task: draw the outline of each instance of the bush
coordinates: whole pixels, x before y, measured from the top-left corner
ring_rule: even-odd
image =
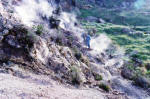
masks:
[[[145,66],[147,70],[150,70],[150,63],[147,63]]]
[[[99,88],[100,88],[106,91],[107,92],[109,92],[110,88],[109,86],[103,83],[101,83],[100,85],[99,83]]]
[[[56,39],[56,43],[60,45],[63,45],[62,40],[62,38],[58,37]]]
[[[71,69],[71,80],[73,84],[81,84],[83,81],[81,74],[81,72],[76,66],[72,66]]]
[[[95,80],[99,81],[103,79],[101,75],[97,74],[95,75],[94,76]]]
[[[83,55],[79,52],[75,52],[75,56],[77,60],[80,60],[82,56]]]
[[[150,77],[150,70],[146,72],[146,74],[149,78]]]
[[[36,25],[38,26],[33,26],[33,30],[34,29],[36,34],[39,35],[41,35],[42,34],[44,29],[43,30],[43,25]]]

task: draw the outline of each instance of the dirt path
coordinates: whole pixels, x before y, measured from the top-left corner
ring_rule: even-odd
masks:
[[[93,89],[84,89],[68,88],[62,85],[46,76],[37,75],[31,74],[30,75],[28,74],[25,75],[20,78],[13,76],[10,74],[6,74],[0,73],[0,99],[104,99],[104,97],[101,92]]]

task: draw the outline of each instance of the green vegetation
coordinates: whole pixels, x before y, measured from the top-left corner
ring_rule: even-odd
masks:
[[[126,52],[127,55],[131,55],[131,57],[137,58],[145,62],[150,62],[150,36],[149,34],[145,34],[146,31],[138,31],[133,29],[132,27],[120,25],[117,25],[109,23],[104,24],[96,23],[92,22],[94,23],[83,22],[83,26],[87,29],[93,29],[93,28],[97,29],[97,34],[105,33],[106,34],[111,38],[114,43],[115,44],[120,45],[120,46],[125,48]],[[140,28],[139,26],[138,28]],[[143,26],[142,27],[143,29]]]
[[[81,76],[81,72],[77,66],[71,66],[70,70],[71,68],[71,79],[73,84],[80,84],[84,81],[83,80]]]
[[[100,88],[106,91],[107,92],[109,92],[110,88],[109,86],[103,83],[100,83],[99,85],[99,89]]]
[[[99,81],[103,79],[101,75],[97,74],[93,77],[95,77],[95,80]]]
[[[146,74],[150,79],[150,71],[149,69],[146,73]]]
[[[62,38],[61,37],[57,37],[56,39],[56,43],[59,45],[63,45],[62,40]]]
[[[117,25],[110,23],[100,24],[102,23],[88,22],[82,22],[83,25],[85,29],[89,30],[94,29],[96,29],[97,32],[95,33],[99,34],[103,33],[107,35],[112,41],[113,43],[122,47],[125,49],[125,55],[129,57],[130,58],[130,62],[129,63],[128,68],[134,71],[134,75],[133,79],[139,77],[137,76],[143,75],[147,77],[150,77],[150,72],[145,65],[149,63],[150,63],[150,36],[147,32],[147,30],[150,28],[147,26],[139,26],[135,28],[134,28],[131,26]],[[136,61],[135,61],[131,59],[136,59],[140,61],[141,64],[138,65],[138,67],[135,67]]]
[[[76,57],[76,59],[80,60],[82,58],[82,54],[80,52],[76,52],[74,56]]]
[[[150,88],[150,80],[147,78],[143,76],[139,76],[134,80],[134,84],[135,84],[142,87],[143,88],[147,89]]]
[[[150,28],[150,12],[149,3],[139,9],[135,9],[134,7],[122,8],[121,6],[122,2],[127,2],[123,0],[116,0],[115,2],[111,0],[106,0],[102,1],[103,5],[97,5],[97,3],[93,2],[89,3],[88,1],[82,0],[78,0],[79,3],[80,1],[80,6],[85,5],[80,9],[81,13],[80,17],[84,19],[84,21],[82,21],[82,24],[87,31],[88,29],[88,32],[92,30],[96,30],[96,34],[105,34],[112,40],[113,44],[113,45],[120,46],[125,50],[125,60],[127,57],[128,64],[126,65],[129,70],[129,73],[131,70],[132,74],[132,75],[131,79],[139,83],[143,83],[142,81],[146,82],[146,80],[140,77],[150,78]],[[92,16],[97,18],[101,18],[107,22],[105,23],[88,22],[88,16]],[[95,80],[99,80],[100,78],[99,76],[95,76]],[[100,87],[105,89],[106,85],[105,87],[103,84],[98,87]],[[126,1],[131,3],[136,2],[133,0],[129,0],[131,1]]]
[[[44,29],[43,25],[36,25],[38,26],[33,26],[33,30],[34,29],[36,34],[39,35],[41,35],[42,34]]]
[[[150,25],[150,18],[149,20],[150,14],[145,14],[150,12],[148,11],[150,10],[146,11],[148,10],[142,10],[144,9],[140,10],[130,9],[131,10],[112,9],[105,7],[106,8],[102,7],[104,8],[97,6],[93,6],[92,8],[88,9],[83,9],[79,10],[81,11],[81,16],[82,18],[86,18],[88,16],[92,16],[101,18],[108,22],[109,22],[120,25],[124,25],[128,26],[126,25],[135,26],[146,26]]]

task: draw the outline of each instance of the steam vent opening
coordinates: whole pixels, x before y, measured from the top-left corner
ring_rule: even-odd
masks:
[[[150,0],[0,0],[0,80],[0,95],[0,99],[57,99],[131,99],[150,99],[150,24]]]

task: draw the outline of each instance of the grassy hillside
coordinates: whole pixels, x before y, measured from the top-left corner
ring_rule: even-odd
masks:
[[[94,2],[90,2],[90,3],[86,0],[78,0],[78,4],[80,5],[81,16],[82,18],[86,18],[88,16],[92,16],[101,18],[109,22],[120,25],[125,25],[142,26],[146,26],[150,25],[150,9],[149,4],[150,6],[150,0],[143,0],[146,2],[142,5],[141,3],[141,6],[135,2],[137,0],[101,0],[101,4]],[[87,6],[90,8],[85,8],[85,6]],[[125,3],[128,2],[128,5]]]
[[[125,50],[125,60],[127,56],[128,60],[129,59],[126,65],[126,67],[132,71],[133,71],[134,76],[133,79],[137,78],[141,76],[147,77],[150,78],[150,31],[150,10],[149,3],[150,5],[150,0],[145,0],[147,3],[143,6],[142,7],[138,6],[138,8],[130,8],[129,6],[129,9],[117,7],[120,1],[123,2],[122,0],[118,0],[118,2],[114,2],[111,0],[106,0],[107,6],[103,7],[96,5],[95,5],[92,3],[87,4],[91,6],[88,8],[81,7],[80,10],[81,14],[80,17],[84,19],[85,19],[82,23],[85,29],[90,30],[96,30],[97,35],[98,34],[105,33],[111,40],[112,38],[113,43],[118,45],[124,48]],[[88,22],[88,20],[86,20],[87,15],[88,16],[92,16],[103,19],[107,22],[105,23]],[[85,1],[83,5],[86,5]],[[139,65],[137,67],[137,64],[141,64]],[[117,6],[112,6],[115,5]]]
[[[146,34],[149,33],[146,31],[150,29],[149,28],[148,26],[139,26],[135,28],[134,28],[127,26],[121,25],[117,25],[110,23],[106,23],[104,24],[92,22],[88,23],[89,22],[83,22],[84,29],[85,28],[91,30],[91,29],[95,29],[98,31],[95,33],[99,34],[104,33],[107,35],[112,39],[113,43],[118,45],[124,48],[126,53],[126,56],[130,58],[129,59],[135,58],[141,61],[142,63],[142,67],[149,63],[150,63],[150,34]],[[150,76],[150,71],[148,70],[143,73],[145,74],[149,76]],[[129,67],[132,68],[134,68],[134,64],[133,67]]]
[[[90,23],[84,22],[83,24],[85,28],[92,29],[94,28],[97,29],[97,33],[99,34],[102,33],[106,33],[114,42],[116,44],[120,45],[120,46],[125,48],[126,50],[126,54],[128,54],[128,55],[134,52],[138,52],[136,54],[138,58],[144,61],[145,62],[150,62],[150,36],[149,34],[145,34],[148,33],[145,31],[149,29],[149,27],[145,28],[147,27],[140,27],[140,26],[134,29],[129,28],[131,27],[121,25],[117,25],[109,23],[104,24],[96,23]]]
[[[95,8],[87,9],[81,9],[81,17],[84,18],[88,16],[93,16],[102,18],[108,22],[111,22],[115,24],[124,25],[128,25],[141,26],[145,26],[150,25],[150,15],[149,11],[143,12],[141,11],[143,10],[133,10],[127,11],[125,10],[121,11],[118,9],[109,9],[105,8],[93,7]]]

